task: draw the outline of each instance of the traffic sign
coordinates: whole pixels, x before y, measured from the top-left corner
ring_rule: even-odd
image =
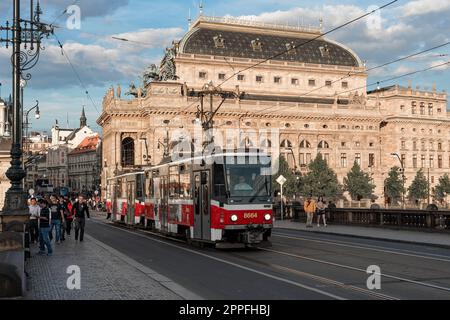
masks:
[[[281,186],[285,184],[287,180],[283,175],[281,175],[277,178],[276,182],[277,181]]]

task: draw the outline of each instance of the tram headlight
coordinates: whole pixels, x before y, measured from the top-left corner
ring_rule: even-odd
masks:
[[[265,220],[267,221],[271,220],[271,215],[270,214],[266,214],[265,216]]]
[[[232,222],[236,222],[238,219],[237,215],[232,215],[230,219],[231,219]]]

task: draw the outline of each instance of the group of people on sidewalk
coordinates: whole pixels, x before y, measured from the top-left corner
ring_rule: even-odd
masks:
[[[53,254],[52,241],[54,239],[56,244],[60,244],[66,240],[66,235],[70,238],[72,227],[75,229],[75,241],[83,242],[85,226],[85,219],[90,217],[89,208],[82,194],[72,200],[67,197],[59,197],[55,195],[47,197],[42,197],[38,201],[36,197],[29,198],[29,209],[30,219],[29,224],[30,244],[39,243],[39,255],[47,254],[49,256]]]
[[[318,197],[316,202],[312,197],[312,195],[308,195],[307,199],[304,202],[304,210],[307,216],[307,220],[306,225],[307,228],[312,228],[313,224],[314,216],[317,215],[317,227],[321,227],[320,226],[321,219],[323,222],[323,226],[327,227],[326,213],[326,209],[329,208],[329,209],[336,208],[336,205],[331,201],[327,204],[322,196]]]

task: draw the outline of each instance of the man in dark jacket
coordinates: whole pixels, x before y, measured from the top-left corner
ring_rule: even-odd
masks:
[[[75,221],[75,240],[78,241],[78,235],[80,235],[80,242],[82,242],[83,241],[85,225],[85,221],[86,217],[90,219],[89,209],[87,204],[84,199],[85,198],[81,195],[80,195],[77,202],[73,205],[72,209],[72,213],[74,217]]]

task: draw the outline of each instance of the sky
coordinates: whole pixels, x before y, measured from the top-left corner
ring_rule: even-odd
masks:
[[[103,97],[108,88],[121,84],[123,93],[131,82],[138,83],[144,69],[151,63],[159,63],[165,48],[174,40],[179,40],[187,32],[189,12],[194,20],[199,15],[199,0],[41,0],[43,14],[40,20],[57,26],[55,34],[43,42],[45,47],[37,66],[31,70],[32,78],[27,84],[24,100],[25,110],[35,105],[35,99],[40,101],[41,119],[31,121],[33,130],[49,130],[57,118],[61,126],[78,127],[81,107],[85,105],[89,125],[95,130],[101,130],[94,121],[99,117]],[[450,0],[400,0],[376,14],[331,33],[327,37],[342,43],[354,50],[370,68],[450,41]],[[367,12],[375,6],[382,6],[390,0],[231,0],[203,0],[204,14],[210,16],[229,16],[261,21],[294,25],[300,24],[318,26],[322,18],[324,31],[330,30]],[[446,46],[435,51],[370,72],[368,84],[430,67],[450,61],[450,46]],[[384,85],[400,84],[406,86],[409,80],[417,87],[430,90],[435,82],[439,91],[450,91],[450,70],[449,65],[382,84]],[[11,47],[7,50],[3,44],[0,48],[0,82],[2,86],[0,95],[4,98],[11,93],[11,66],[10,61]],[[72,15],[63,13],[66,8],[74,4],[80,8],[80,29],[68,29],[67,21],[73,22]],[[0,0],[0,24],[4,25],[6,20],[11,20],[13,0]],[[23,18],[29,18],[29,0],[21,0]],[[56,38],[62,43],[65,53],[73,65],[75,72],[62,54]],[[124,42],[115,40],[111,37],[127,38],[136,42]],[[85,94],[87,88],[90,98]]]

